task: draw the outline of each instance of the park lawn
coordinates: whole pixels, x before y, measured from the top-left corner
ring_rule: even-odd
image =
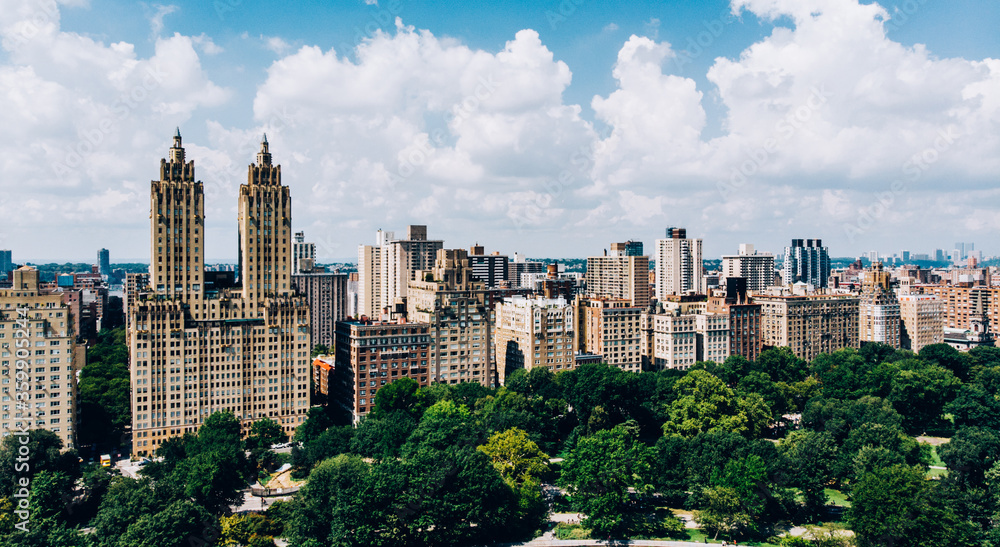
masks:
[[[936,479],[944,477],[948,474],[948,469],[930,468],[927,472],[927,479]]]
[[[834,505],[839,506],[846,508],[851,507],[851,503],[849,499],[843,493],[838,490],[826,488],[825,491],[829,502],[833,503]]]

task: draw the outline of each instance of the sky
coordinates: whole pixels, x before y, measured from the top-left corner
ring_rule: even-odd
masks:
[[[865,251],[930,253],[966,240],[988,255],[1000,253],[1000,3],[992,0],[770,0],[619,2],[584,0],[425,2],[406,0],[297,1],[191,0],[158,3],[117,0],[0,0],[0,123],[6,142],[0,157],[0,248],[13,250],[14,261],[95,261],[98,248],[110,248],[112,261],[149,260],[149,186],[178,126],[206,193],[206,258],[211,261],[237,258],[236,197],[264,133],[293,198],[293,227],[316,244],[319,261],[356,257],[358,244],[373,244],[378,228],[404,235],[407,224],[427,224],[429,236],[455,248],[480,243],[490,251],[539,257],[581,257],[600,254],[614,241],[642,240],[649,250],[671,225],[703,239],[706,259],[736,252],[740,242],[779,254],[792,238],[822,238],[833,256],[856,256]]]

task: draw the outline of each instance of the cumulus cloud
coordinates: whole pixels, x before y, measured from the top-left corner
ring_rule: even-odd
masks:
[[[585,120],[581,107],[564,100],[574,74],[530,29],[519,31],[497,51],[486,51],[397,22],[394,30],[374,34],[349,51],[306,45],[296,48],[283,38],[260,36],[261,45],[277,54],[252,94],[250,122],[234,126],[214,120],[212,109],[226,104],[235,92],[217,84],[202,64],[203,56],[222,53],[209,36],[160,35],[164,13],[150,22],[156,35],[153,54],[143,58],[129,42],[106,43],[61,29],[55,0],[32,0],[0,11],[0,36],[8,60],[0,65],[0,124],[17,144],[0,157],[4,181],[31,181],[31,185],[2,195],[0,215],[23,218],[23,227],[9,228],[4,241],[43,242],[32,231],[36,223],[128,226],[135,234],[122,237],[121,244],[145,253],[147,183],[166,150],[173,125],[205,124],[204,142],[185,141],[208,193],[209,241],[209,256],[231,256],[237,191],[264,131],[294,195],[295,225],[318,243],[321,258],[347,257],[378,228],[397,230],[409,223],[429,223],[432,235],[455,247],[488,238],[505,252],[582,255],[604,247],[609,239],[658,237],[665,225],[686,225],[691,233],[706,237],[706,254],[729,252],[743,240],[774,251],[793,237],[823,237],[839,254],[912,237],[913,225],[985,233],[997,229],[1000,193],[992,188],[1000,163],[1000,61],[938,57],[922,45],[903,46],[885,34],[894,16],[877,4],[848,0],[733,0],[733,14],[751,13],[776,25],[770,33],[735,56],[716,58],[705,75],[707,88],[674,73],[678,51],[657,37],[659,21],[649,20],[645,36],[632,35],[621,45],[611,73],[616,88],[591,100],[594,121]],[[721,130],[708,127],[707,101],[716,101],[723,113]]]

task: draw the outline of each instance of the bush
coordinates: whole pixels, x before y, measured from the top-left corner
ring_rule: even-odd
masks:
[[[555,529],[555,534],[558,539],[563,540],[586,539],[590,539],[590,530],[585,528],[579,524],[558,523]]]

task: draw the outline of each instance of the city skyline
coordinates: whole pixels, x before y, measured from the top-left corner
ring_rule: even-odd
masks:
[[[928,254],[954,240],[975,241],[986,255],[998,254],[989,237],[1000,225],[1000,194],[993,190],[1000,154],[1000,63],[994,26],[1000,7],[979,2],[859,4],[856,0],[741,0],[614,9],[588,4],[515,5],[500,16],[493,7],[472,7],[466,13],[442,16],[443,8],[361,0],[320,7],[297,6],[268,16],[268,32],[260,32],[261,7],[233,1],[142,6],[111,0],[60,2],[38,0],[12,4],[0,18],[0,93],[12,107],[2,115],[11,143],[2,168],[0,245],[20,261],[91,260],[98,248],[112,249],[112,259],[142,257],[146,247],[148,165],[159,158],[178,125],[206,188],[206,260],[236,260],[236,189],[264,131],[283,160],[286,182],[299,197],[295,229],[316,243],[318,261],[352,257],[358,244],[371,244],[375,231],[426,223],[448,247],[465,248],[476,243],[508,255],[585,257],[597,254],[609,241],[642,240],[649,245],[666,226],[683,226],[703,242],[706,258],[733,253],[742,242],[777,255],[794,238],[821,238],[834,258],[893,248]],[[114,9],[118,18],[95,17]]]

